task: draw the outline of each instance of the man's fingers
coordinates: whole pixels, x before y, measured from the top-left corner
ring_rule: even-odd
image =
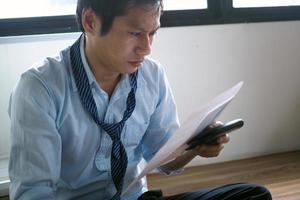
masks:
[[[215,121],[214,123],[209,125],[209,128],[214,128],[219,126],[223,124],[223,122],[219,121]]]
[[[203,157],[214,157],[218,156],[224,147],[224,145],[222,144],[217,144],[215,145],[200,145],[197,147],[198,155],[202,156]]]
[[[228,134],[223,134],[225,135],[222,135],[217,138],[217,142],[218,144],[227,143],[231,140],[230,139]]]

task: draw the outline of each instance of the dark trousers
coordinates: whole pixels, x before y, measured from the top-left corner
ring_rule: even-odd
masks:
[[[234,184],[230,184],[219,187],[214,188],[202,189],[196,191],[179,194],[171,196],[164,196],[159,192],[151,192],[146,193],[139,198],[139,200],[272,200],[270,192],[264,187],[260,185],[247,183],[236,183]]]

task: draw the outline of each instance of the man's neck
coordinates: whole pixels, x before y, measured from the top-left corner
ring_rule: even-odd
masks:
[[[108,72],[102,68],[99,67],[94,65],[91,65],[91,69],[99,86],[107,93],[109,97],[111,97],[117,85],[121,78],[121,74],[116,73]]]
[[[121,74],[119,74],[119,76],[113,78],[109,78],[106,80],[97,80],[97,79],[96,77],[97,82],[101,88],[102,89],[106,92],[109,97],[111,97],[117,85],[121,78]]]
[[[108,69],[100,63],[99,63],[97,58],[96,58],[92,56],[96,56],[92,53],[92,49],[90,49],[89,50],[88,45],[85,44],[85,54],[89,65],[97,82],[101,88],[102,89],[107,93],[109,97],[111,97],[115,88],[120,80],[122,74],[115,72],[112,71]]]

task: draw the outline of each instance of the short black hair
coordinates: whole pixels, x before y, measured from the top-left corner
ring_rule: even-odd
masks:
[[[77,4],[76,15],[78,25],[82,32],[84,32],[84,29],[82,25],[82,13],[83,9],[91,8],[101,20],[102,22],[101,31],[101,35],[104,35],[109,32],[114,21],[115,17],[125,15],[127,10],[130,8],[137,6],[146,5],[152,5],[159,4],[162,10],[163,6],[162,0],[78,0]]]

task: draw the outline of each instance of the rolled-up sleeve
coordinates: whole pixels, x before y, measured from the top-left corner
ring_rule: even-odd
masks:
[[[11,182],[10,189],[10,198],[15,199],[38,200],[55,199],[55,194],[56,184],[60,176],[61,156],[61,139],[56,127],[55,118],[56,118],[55,105],[50,91],[38,76],[30,72],[26,72],[21,78],[11,95],[9,106],[9,114],[11,121],[11,150],[9,168],[9,174]]]

